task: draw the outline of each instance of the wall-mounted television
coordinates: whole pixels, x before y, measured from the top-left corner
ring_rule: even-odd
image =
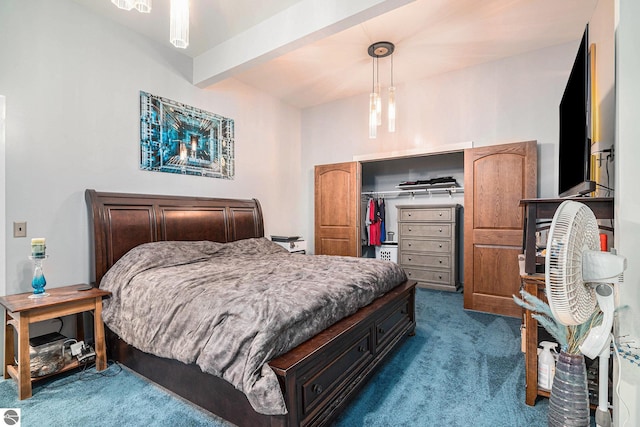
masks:
[[[558,189],[559,197],[581,196],[593,192],[596,185],[590,178],[591,143],[590,120],[591,106],[588,26],[587,24],[559,107],[559,174]]]

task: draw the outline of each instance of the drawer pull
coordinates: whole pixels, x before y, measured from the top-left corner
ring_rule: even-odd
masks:
[[[442,244],[439,244],[439,248],[442,248]]]
[[[408,272],[407,275],[410,276],[413,274],[410,272]]]
[[[362,345],[361,344],[358,348],[358,352],[362,353],[365,352],[366,348],[366,346]]]
[[[442,260],[439,260],[439,263],[442,264]]]
[[[443,231],[441,227],[439,230],[439,232],[442,232]]]
[[[441,274],[439,277],[438,275],[439,279],[443,279],[442,278]]]
[[[409,212],[408,215],[409,217],[413,215]]]
[[[439,214],[439,216],[442,216],[443,215],[441,211]]]
[[[408,231],[411,232],[412,230],[411,226],[410,228],[409,226]]]
[[[323,387],[319,384],[314,384],[311,389],[314,393],[318,394],[322,393],[323,389]]]
[[[384,332],[386,332],[384,328],[380,327],[379,329],[378,327],[378,333],[382,335],[386,333]]]
[[[408,243],[408,246],[410,247],[413,245],[410,243]]]
[[[409,256],[408,261],[412,261],[412,258],[410,257]]]

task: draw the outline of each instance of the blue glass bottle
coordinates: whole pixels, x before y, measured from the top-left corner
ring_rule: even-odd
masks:
[[[42,257],[30,257],[34,263],[34,272],[32,280],[33,295],[30,296],[30,298],[37,298],[49,295],[45,292],[46,280],[43,273],[42,264],[46,257],[46,255]]]

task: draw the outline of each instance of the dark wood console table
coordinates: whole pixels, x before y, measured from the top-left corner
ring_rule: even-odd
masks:
[[[552,219],[557,209],[561,203],[567,200],[572,200],[583,203],[589,207],[594,213],[597,219],[613,219],[614,211],[613,198],[604,197],[591,198],[587,197],[579,198],[553,198],[531,199],[524,199],[520,201],[520,206],[523,206],[525,211],[524,234],[524,239],[523,246],[525,257],[525,274],[536,274],[536,239],[535,235],[537,228],[537,220],[542,219]]]

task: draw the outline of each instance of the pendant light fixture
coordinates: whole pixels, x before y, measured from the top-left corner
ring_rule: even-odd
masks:
[[[139,12],[144,13],[149,13],[151,12],[152,4],[152,0],[135,0],[134,2],[134,6]]]
[[[372,65],[373,65],[372,91],[370,95],[369,106],[369,138],[374,139],[377,137],[377,127],[381,125],[382,100],[381,99],[381,87],[379,81],[379,75],[378,62],[379,58],[384,58],[391,55],[391,84],[388,90],[388,106],[387,115],[389,132],[395,132],[396,103],[395,102],[395,88],[393,82],[393,53],[395,49],[394,43],[383,41],[374,43],[368,47],[368,53],[373,59]]]
[[[171,0],[170,5],[170,41],[175,47],[184,49],[188,47],[189,41],[189,0]],[[143,13],[150,13],[152,8],[152,0],[111,0],[111,2],[119,8],[128,11],[134,8]]]
[[[187,48],[189,43],[189,4],[188,0],[171,0],[170,7],[170,41],[176,48]]]
[[[127,11],[132,9],[134,5],[134,0],[111,0],[111,2],[119,8]]]
[[[119,8],[125,10],[129,11],[135,7],[139,12],[144,13],[150,13],[152,5],[152,0],[111,0],[111,2]]]

